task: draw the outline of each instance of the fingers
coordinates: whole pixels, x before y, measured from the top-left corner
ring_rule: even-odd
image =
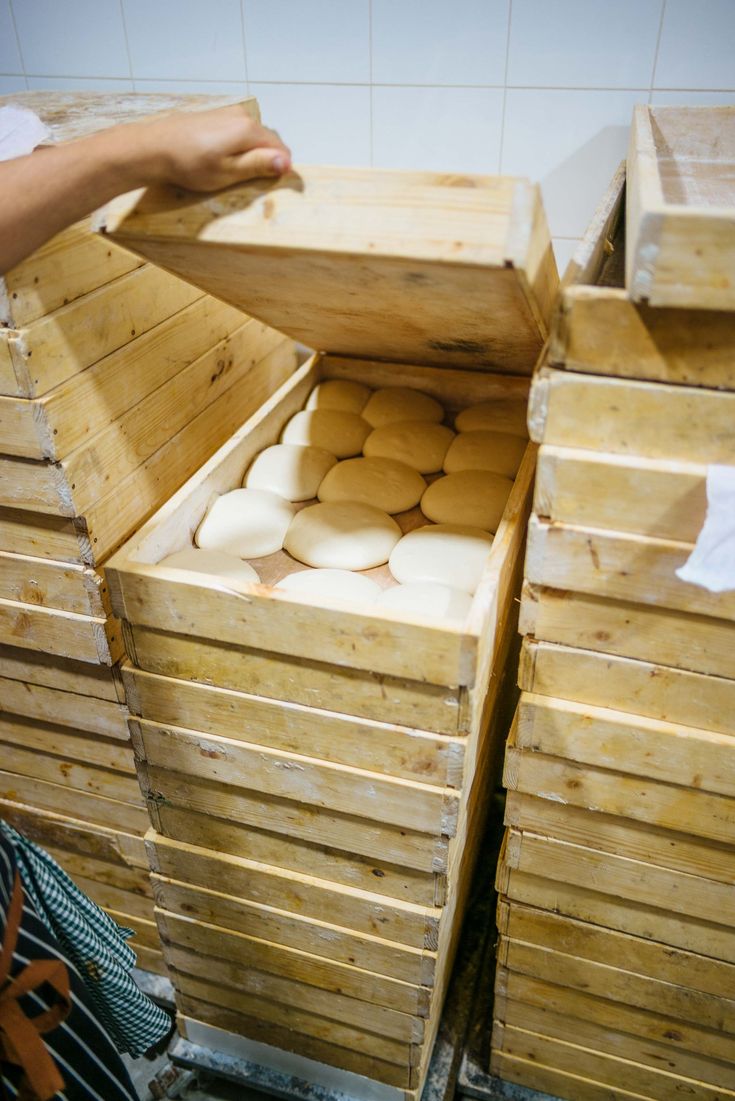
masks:
[[[264,177],[278,177],[289,171],[291,166],[291,160],[289,151],[280,141],[275,148],[265,147],[257,148],[229,159],[228,170],[233,182],[242,181]]]

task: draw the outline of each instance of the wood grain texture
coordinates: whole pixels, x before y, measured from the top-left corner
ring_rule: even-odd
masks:
[[[98,795],[90,790],[63,786],[57,778],[50,780],[38,776],[35,769],[27,774],[9,771],[0,771],[0,799],[13,803],[20,803],[35,810],[48,811],[64,817],[73,817],[80,821],[109,828],[112,822],[121,831],[142,837],[149,825],[148,815],[144,807],[104,795]]]
[[[112,617],[102,618],[47,608],[32,604],[0,599],[0,644],[42,651],[48,654],[81,661],[110,666],[122,658],[123,646],[119,622]]]

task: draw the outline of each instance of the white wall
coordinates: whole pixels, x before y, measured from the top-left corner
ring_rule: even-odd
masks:
[[[260,98],[265,120],[280,130],[299,161],[518,174],[541,180],[559,262],[563,266],[625,148],[630,116],[634,103],[735,103],[735,0],[0,0],[0,93],[44,88],[252,92]]]

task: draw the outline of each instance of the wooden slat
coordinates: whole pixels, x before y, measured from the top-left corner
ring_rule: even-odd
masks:
[[[0,799],[12,802],[18,802],[38,809],[76,818],[84,822],[105,826],[113,821],[121,831],[142,836],[149,824],[147,813],[143,807],[78,788],[70,788],[61,784],[58,773],[56,780],[51,782],[37,776],[35,771],[28,775],[3,770],[0,774]]]
[[[96,699],[88,696],[64,691],[20,680],[0,677],[0,698],[3,710],[35,721],[55,723],[91,732],[98,736],[129,744],[126,707],[116,701]]]
[[[495,1048],[491,1050],[490,1069],[492,1074],[510,1083],[514,1083],[554,1097],[574,1097],[576,1101],[609,1101],[611,1086],[565,1072],[541,1063],[536,1058],[532,1060],[513,1056]],[[615,1085],[615,1101],[645,1101],[638,1092],[632,1093]]]
[[[40,652],[36,652],[0,645],[0,676],[9,679],[94,698],[125,703],[124,691],[118,666],[106,667],[91,665],[82,661],[65,659]]]
[[[73,811],[75,797],[72,792],[83,791],[137,807],[142,803],[135,777],[120,771],[85,763],[77,757],[51,755],[67,744],[69,753],[81,748],[81,739],[72,739],[67,735],[62,745],[53,741],[49,751],[38,746],[27,748],[23,745],[3,743],[2,761],[5,769],[19,775],[59,785],[69,790],[66,808],[67,813]]]
[[[115,738],[105,738],[97,732],[78,731],[74,728],[0,711],[0,741],[9,745],[71,759],[82,763],[122,772],[132,775],[135,770],[130,745]]]
[[[41,558],[13,554],[0,550],[0,598],[101,618],[105,616],[109,610],[106,585],[102,576],[94,570],[78,565],[67,563],[58,563]]]
[[[29,510],[0,508],[0,550],[64,562],[94,564],[85,532],[79,528],[71,518],[59,517]]]
[[[63,851],[52,851],[51,854],[72,877],[77,887],[81,890],[99,906],[107,912],[113,911],[128,915],[130,919],[145,922],[145,942],[155,949],[161,941],[154,932],[155,928],[154,905],[153,900],[140,892],[127,890],[107,881],[88,877],[77,871],[72,871]],[[137,939],[133,941],[133,946],[138,943]]]
[[[107,827],[82,821],[78,819],[22,803],[1,800],[0,811],[3,818],[27,836],[49,850],[54,849],[65,854],[64,858],[78,868],[94,868],[94,876],[87,871],[88,877],[123,884],[132,889],[132,884],[149,884],[149,867],[143,837],[132,834],[117,826]],[[152,889],[148,887],[145,893],[152,893]]]
[[[36,649],[66,658],[106,665],[113,665],[122,655],[122,641],[117,621],[111,618],[102,619],[18,602],[0,599],[0,643],[23,648]]]

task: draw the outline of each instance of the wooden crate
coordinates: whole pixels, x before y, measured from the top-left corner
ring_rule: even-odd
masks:
[[[626,282],[633,300],[645,300],[653,306],[696,307],[727,311],[735,310],[735,190],[732,179],[735,156],[735,110],[731,107],[690,108],[639,106],[635,109],[628,156],[629,196],[627,207],[627,233]]]
[[[675,308],[659,309],[642,302],[633,302],[624,285],[625,224],[625,165],[617,172],[568,268],[551,329],[549,348],[550,364],[570,371],[735,390],[735,370],[731,352],[735,338],[735,313],[720,310]]]

